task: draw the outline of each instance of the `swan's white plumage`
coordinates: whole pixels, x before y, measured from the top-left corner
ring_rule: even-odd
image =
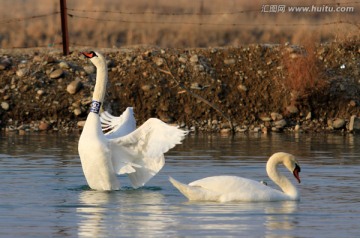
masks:
[[[292,171],[299,168],[296,161],[292,155],[286,153],[280,152],[274,154],[269,160],[267,164],[267,171],[271,179],[282,188],[283,192],[264,185],[257,181],[235,176],[214,176],[201,179],[188,184],[184,184],[170,177],[170,182],[183,194],[190,200],[201,201],[217,201],[221,202],[236,201],[244,201],[248,202],[263,201],[274,201],[295,200],[299,200],[299,194],[295,186],[284,176],[277,172],[277,165],[280,163],[284,163],[285,167]]]
[[[105,134],[106,138],[111,139],[126,135],[135,130],[136,128],[136,121],[134,117],[133,107],[129,107],[118,117],[116,117],[110,114],[109,112],[105,111],[100,114],[100,117],[102,125],[103,131],[107,131],[106,132]]]
[[[121,174],[128,174],[134,188],[142,186],[152,178],[164,166],[164,153],[178,144],[183,140],[187,132],[166,124],[160,120],[152,118],[148,120],[141,126],[135,130],[135,120],[133,116],[132,108],[128,108],[121,117],[115,117],[107,113],[103,113],[102,120],[97,113],[90,112],[88,116],[81,135],[79,141],[78,149],[83,170],[86,180],[91,188],[97,190],[117,190],[121,187],[116,175]],[[92,62],[97,68],[97,74],[96,83],[92,99],[102,103],[104,98],[107,79],[107,70],[105,58],[99,53],[93,52],[90,57]],[[105,135],[102,130],[102,124],[111,131]]]
[[[112,159],[115,170],[118,174],[125,166],[132,167],[135,171],[134,173],[130,173],[129,177],[133,186],[138,187],[142,186],[162,168],[165,162],[163,154],[176,145],[179,144],[186,134],[186,132],[173,126],[170,126],[158,119],[150,118],[140,127],[128,135],[109,140],[113,152],[112,155]]]

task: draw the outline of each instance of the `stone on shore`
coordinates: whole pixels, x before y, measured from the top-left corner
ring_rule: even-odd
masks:
[[[49,129],[49,124],[47,122],[41,121],[39,124],[39,130],[41,131],[45,131]]]
[[[62,69],[57,69],[53,71],[52,71],[49,76],[50,76],[51,79],[57,79],[63,76],[64,72]]]
[[[285,127],[287,124],[286,120],[284,119],[279,120],[274,122],[275,127],[280,129]]]
[[[184,128],[200,132],[221,132],[226,122],[224,115],[231,119],[236,132],[293,132],[298,129],[304,132],[327,132],[342,133],[347,129],[355,131],[360,113],[359,85],[356,57],[359,53],[356,48],[344,46],[341,42],[319,46],[334,54],[321,54],[320,66],[321,75],[327,83],[324,89],[312,89],[304,95],[286,85],[287,69],[283,63],[283,46],[254,45],[226,48],[167,49],[165,50],[137,47],[129,49],[101,49],[109,62],[109,80],[106,89],[106,96],[103,107],[119,115],[128,106],[134,107],[136,118],[139,125],[151,117],[161,117],[165,121],[178,124],[182,123]],[[3,49],[4,53],[0,55],[0,99],[0,123],[3,128],[17,128],[20,124],[30,122],[34,124],[29,130],[38,130],[39,119],[50,124],[49,130],[66,132],[73,131],[78,132],[81,127],[76,125],[76,121],[85,120],[90,106],[95,83],[96,69],[89,60],[79,56],[76,51],[81,50],[74,48],[74,53],[64,57],[59,50],[32,50],[28,53],[22,50],[19,55]],[[159,70],[163,69],[171,71],[173,77]],[[346,61],[346,68],[339,70],[336,69]],[[348,124],[349,118],[353,115],[357,116]],[[169,69],[162,68],[167,62]],[[339,120],[332,120],[337,117],[345,119]]]
[[[87,65],[83,67],[83,68],[87,75],[88,74],[89,75],[95,73],[96,71],[96,70],[95,66],[91,65]]]
[[[281,114],[274,112],[273,111],[270,115],[272,120],[275,121],[277,121],[283,119],[283,116]]]
[[[332,121],[332,127],[335,129],[340,129],[344,127],[345,125],[345,120],[341,118],[338,118]]]
[[[192,55],[190,58],[190,62],[193,63],[197,63],[199,59],[198,60],[198,55]]]
[[[74,94],[75,94],[80,90],[82,86],[82,82],[78,79],[77,79],[73,81],[67,86],[67,89],[66,89],[68,93],[73,95]]]
[[[8,103],[6,102],[2,102],[1,104],[1,108],[6,111],[10,109],[8,108],[10,107]]]
[[[297,107],[293,105],[290,105],[286,107],[286,111],[291,114],[297,114],[299,111]]]
[[[349,131],[352,132],[359,132],[360,130],[360,118],[354,115],[352,116],[351,116],[349,124]]]
[[[82,128],[83,127],[84,127],[86,121],[84,120],[80,121],[78,121],[77,124],[77,126]]]

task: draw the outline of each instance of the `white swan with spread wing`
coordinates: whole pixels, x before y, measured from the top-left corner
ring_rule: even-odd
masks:
[[[189,184],[184,184],[170,177],[170,182],[185,196],[190,200],[195,201],[211,201],[226,202],[233,201],[256,202],[278,201],[295,200],[299,200],[300,196],[296,187],[290,182],[288,178],[278,172],[278,165],[282,163],[294,176],[300,184],[300,176],[299,178],[300,167],[294,156],[288,153],[279,152],[272,155],[267,162],[266,169],[268,175],[282,190],[282,191],[275,189],[260,183],[257,181],[235,176],[217,176],[209,177],[192,182]]]
[[[101,54],[93,51],[87,53],[83,52],[82,54],[91,60],[97,69],[96,80],[90,112],[87,118],[79,140],[78,149],[83,171],[87,182],[90,188],[97,190],[116,190],[120,189],[120,183],[117,177],[120,174],[127,174],[130,179],[132,186],[136,188],[142,186],[152,178],[164,166],[164,153],[176,145],[181,143],[187,132],[166,124],[158,119],[152,118],[148,119],[144,124],[135,130],[133,121],[132,109],[128,108],[121,117],[114,117],[105,113],[102,120],[105,126],[109,126],[110,133],[105,135],[102,130],[101,120],[99,114],[101,106],[104,100],[106,86],[108,78],[106,60]]]

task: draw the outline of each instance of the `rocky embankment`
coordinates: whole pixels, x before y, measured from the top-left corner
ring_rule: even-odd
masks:
[[[128,105],[134,107],[135,116],[139,125],[152,116],[193,131],[212,132],[253,132],[262,133],[288,131],[313,132],[334,131],[353,131],[359,128],[358,118],[360,110],[360,46],[359,39],[345,42],[324,44],[317,46],[314,52],[316,63],[318,80],[322,82],[321,86],[305,90],[298,90],[286,83],[297,76],[301,86],[301,80],[311,68],[305,66],[294,76],[286,61],[300,57],[305,59],[309,53],[298,46],[284,45],[252,45],[233,48],[185,49],[134,48],[130,49],[97,49],[108,58],[109,74],[108,91],[103,108],[118,116]],[[60,50],[32,49],[24,50],[0,50],[0,125],[3,130],[9,132],[29,133],[33,131],[56,131],[64,133],[80,132],[88,112],[95,82],[96,70],[89,60],[84,58],[78,54],[79,50],[74,50],[70,56],[62,56]]]

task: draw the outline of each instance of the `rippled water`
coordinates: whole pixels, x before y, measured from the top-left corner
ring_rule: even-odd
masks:
[[[178,146],[167,154],[165,167],[146,187],[135,190],[130,187],[127,178],[122,176],[123,187],[121,191],[109,192],[97,192],[89,189],[83,176],[77,150],[78,136],[34,135],[19,136],[15,135],[0,136],[0,237],[26,237],[77,237],[192,237],[196,236],[237,237],[358,237],[360,217],[360,136],[320,135],[315,136],[274,134],[271,135],[240,135],[232,138],[216,136],[189,136],[182,145]],[[301,175],[302,183],[298,186],[301,193],[301,202],[244,203],[236,202],[222,204],[211,202],[188,202],[168,181],[168,175],[187,183],[210,175],[235,175],[267,181],[270,187],[275,185],[266,177],[265,166],[268,156],[277,151],[286,151],[296,155],[302,169]]]

